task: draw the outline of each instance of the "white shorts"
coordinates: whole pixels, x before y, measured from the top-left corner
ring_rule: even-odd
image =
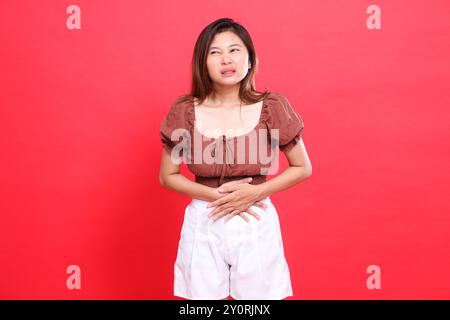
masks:
[[[195,199],[186,207],[177,256],[174,268],[174,295],[180,297],[193,300],[216,300],[223,299],[229,296],[237,300],[280,300],[293,295],[289,270],[285,257],[278,215],[276,210],[269,197],[262,200],[269,207],[265,209],[254,206],[250,207],[261,217],[259,221],[254,217],[245,213],[250,221],[246,222],[241,216],[235,216],[225,223],[225,215],[213,222],[207,215],[214,209],[206,207],[209,202],[203,200]]]

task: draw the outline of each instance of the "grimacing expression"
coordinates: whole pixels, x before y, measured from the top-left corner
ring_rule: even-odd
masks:
[[[248,50],[240,38],[234,33],[230,31],[225,31],[215,35],[208,51],[207,60],[207,67],[208,73],[213,83],[224,85],[234,85],[240,82],[247,74],[250,67]]]

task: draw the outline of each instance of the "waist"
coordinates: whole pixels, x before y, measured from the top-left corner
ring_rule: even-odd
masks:
[[[252,177],[252,181],[249,183],[255,185],[264,183],[266,180],[267,175],[256,175],[254,176],[242,176],[224,177],[223,179],[223,183],[242,179],[250,177]],[[221,185],[219,184],[220,178],[218,177],[207,177],[195,176],[195,182],[214,188],[217,188]]]
[[[190,204],[189,202],[189,206],[199,210],[203,210],[212,211],[213,208],[207,208],[207,205],[211,202],[209,201],[203,200],[195,198],[192,198]],[[272,200],[271,200],[270,196],[266,196],[266,197],[258,201],[265,203],[266,205],[273,206]]]

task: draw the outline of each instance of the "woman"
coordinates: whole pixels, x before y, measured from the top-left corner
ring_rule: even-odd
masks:
[[[255,90],[254,79],[257,62],[255,50],[250,36],[244,27],[230,19],[225,18],[214,21],[202,31],[195,45],[192,66],[192,88],[190,94],[180,97],[172,106],[160,126],[160,133],[163,145],[160,173],[160,185],[176,192],[192,197],[191,203],[186,207],[174,272],[174,295],[188,299],[227,299],[230,294],[233,299],[282,299],[293,295],[288,266],[285,257],[277,212],[270,199],[270,195],[293,186],[311,175],[312,168],[301,137],[303,126],[302,120],[282,94],[266,91],[262,93]],[[270,180],[265,179],[274,163],[274,155],[277,145],[287,158],[290,166],[285,171]],[[180,163],[183,155],[189,170],[195,174],[195,183],[180,174]]]

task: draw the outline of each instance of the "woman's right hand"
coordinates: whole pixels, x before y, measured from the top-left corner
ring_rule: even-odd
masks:
[[[242,183],[249,183],[253,180],[252,179],[251,177],[241,179],[232,181],[225,183],[214,189],[214,193],[216,200],[228,194],[228,193],[219,192],[218,189],[224,186],[230,186]],[[253,205],[263,209],[267,208],[267,205],[260,201],[256,201]],[[248,210],[247,214],[253,215],[256,219],[260,220],[260,216],[252,210]],[[245,216],[245,212],[241,212],[237,214],[232,215],[238,215],[246,221],[249,222],[249,220],[247,216]],[[229,219],[224,220],[228,222]],[[232,212],[234,211],[233,209]]]

